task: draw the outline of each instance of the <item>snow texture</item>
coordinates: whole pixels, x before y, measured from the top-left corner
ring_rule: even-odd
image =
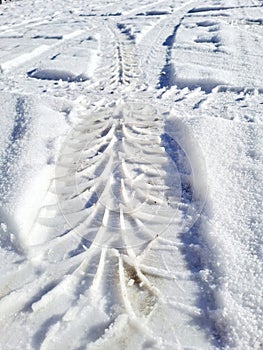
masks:
[[[263,350],[262,246],[263,115],[262,46],[263,3],[259,0],[155,0],[122,0],[117,3],[104,0],[67,2],[62,0],[1,1],[0,11],[0,349],[83,350],[183,349],[188,350]]]

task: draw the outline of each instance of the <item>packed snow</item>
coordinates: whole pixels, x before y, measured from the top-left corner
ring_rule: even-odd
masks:
[[[190,350],[263,350],[262,240],[263,120],[263,26],[263,4],[261,0],[170,0],[72,1],[14,0],[0,3],[0,348],[4,350],[28,349],[55,350],[133,350],[137,349]]]

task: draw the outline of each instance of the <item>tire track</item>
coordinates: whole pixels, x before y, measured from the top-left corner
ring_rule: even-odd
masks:
[[[84,346],[85,342],[97,344],[109,341],[105,330],[125,327],[133,340],[126,338],[126,332],[116,338],[116,344],[126,343],[128,349],[132,341],[139,347],[152,343],[152,348],[161,346],[160,339],[152,330],[157,310],[172,306],[191,317],[203,317],[198,309],[187,307],[183,301],[180,305],[169,299],[157,280],[178,281],[192,286],[192,273],[172,271],[166,261],[163,268],[155,265],[162,255],[154,263],[147,260],[151,251],[159,252],[165,250],[174,254],[173,245],[180,246],[181,242],[173,233],[181,232],[186,224],[186,212],[190,213],[194,203],[186,183],[191,181],[191,170],[179,160],[180,148],[168,157],[171,139],[164,135],[162,141],[159,134],[163,122],[160,111],[141,102],[118,103],[106,112],[82,112],[75,128],[66,140],[58,161],[55,177],[52,181],[48,195],[27,241],[23,242],[34,269],[38,270],[39,278],[27,282],[26,286],[18,285],[15,291],[3,298],[0,307],[2,319],[19,327],[20,322],[35,323],[25,342],[30,341],[33,348],[54,349],[62,345],[74,348]],[[93,327],[92,316],[95,312],[99,317],[101,330],[91,337]],[[11,316],[23,310],[23,315],[18,319]],[[184,264],[180,251],[176,259]],[[143,335],[140,339],[135,338],[137,333]],[[71,337],[78,330],[78,338]],[[78,320],[71,316],[79,314]],[[14,299],[18,299],[19,303],[14,304]]]
[[[176,31],[177,27],[182,21],[184,17],[193,7],[197,2],[192,0],[187,2],[180,6],[177,6],[172,9],[171,13],[164,15],[158,20],[156,22],[151,29],[141,36],[139,41],[137,44],[137,48],[138,52],[146,52],[145,56],[140,58],[142,68],[146,75],[147,83],[156,87],[162,78],[165,79],[165,70],[162,75],[162,71],[164,67],[168,66],[167,60],[169,60],[169,51],[167,57],[167,45],[165,45],[167,39],[171,39],[171,34],[175,40],[175,38],[173,35],[174,31]],[[165,57],[162,67],[160,64],[161,62],[160,57]],[[150,41],[152,45],[147,45]]]
[[[129,31],[125,24],[118,22],[114,23],[114,24],[106,22],[107,35],[101,38],[101,46],[104,53],[101,64],[96,73],[98,82],[96,89],[103,90],[111,94],[115,93],[120,88],[131,85],[133,89],[139,88],[144,85],[144,81],[142,72],[138,65],[137,54],[135,48],[135,43],[133,35]],[[109,36],[111,40],[109,45]],[[115,58],[113,62],[111,57]]]
[[[161,121],[157,113],[153,108],[140,106],[136,111],[137,104],[126,104],[109,111],[108,116],[101,119],[103,113],[94,113],[87,117],[88,123],[82,120],[67,140],[58,162],[52,191],[59,196],[59,203],[62,214],[55,224],[66,217],[72,227],[87,241],[92,240],[94,228],[113,223],[112,229],[120,229],[124,215],[127,226],[126,230],[132,234],[134,228],[141,225],[141,220],[150,221],[158,212],[160,204],[165,207],[162,225],[170,218],[169,205],[173,206],[172,211],[176,206],[176,196],[180,196],[180,179],[176,178],[176,169],[160,147],[160,138],[158,134]],[[104,242],[97,238],[95,244],[118,247],[141,245],[147,236],[150,241],[155,235],[150,229],[141,237],[134,237],[134,241],[126,242],[120,235],[112,240]],[[174,169],[174,181],[167,185],[162,179],[165,175],[164,169]],[[52,213],[55,207],[49,205],[43,212]],[[153,169],[152,164],[155,159],[159,160]],[[40,220],[44,225],[46,220],[40,216]],[[84,218],[88,217],[90,221],[86,224]],[[87,228],[91,226],[90,237]],[[150,119],[142,120],[149,114]],[[90,141],[86,145],[87,135]],[[110,180],[107,174],[112,174]],[[34,243],[34,233],[31,238]],[[130,122],[131,117],[134,121]],[[153,143],[150,147],[149,142]],[[164,215],[165,211],[169,212]]]

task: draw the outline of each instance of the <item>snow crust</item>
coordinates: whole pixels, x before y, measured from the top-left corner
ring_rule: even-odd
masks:
[[[0,347],[5,350],[26,349],[56,350],[61,349],[133,349],[211,349],[262,350],[263,333],[262,260],[263,256],[262,233],[263,128],[262,39],[263,9],[261,0],[128,1],[110,2],[105,0],[68,2],[62,1],[25,0],[4,2],[0,7]]]

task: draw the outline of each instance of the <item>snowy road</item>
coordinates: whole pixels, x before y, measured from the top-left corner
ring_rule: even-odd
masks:
[[[25,0],[8,2],[0,5],[0,347],[4,350],[30,349],[53,350],[115,349],[120,350],[158,349],[211,350],[216,349],[263,350],[262,242],[263,118],[263,29],[263,4],[261,0],[120,1],[116,4],[107,0],[66,2],[62,1]]]

